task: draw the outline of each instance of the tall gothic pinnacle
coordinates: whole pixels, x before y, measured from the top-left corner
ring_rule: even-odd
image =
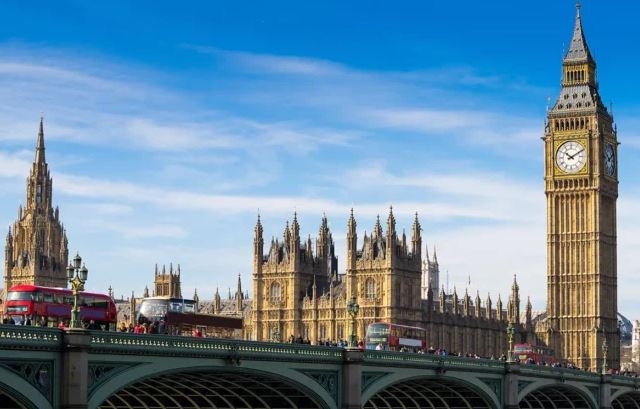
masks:
[[[576,4],[576,14],[574,31],[570,46],[565,56],[564,61],[567,62],[592,62],[594,61],[589,50],[584,34],[581,19],[580,9],[581,7],[579,0]]]
[[[37,139],[36,150],[35,163],[45,163],[45,147],[44,140],[43,121],[43,117],[41,116],[39,128],[38,138]]]

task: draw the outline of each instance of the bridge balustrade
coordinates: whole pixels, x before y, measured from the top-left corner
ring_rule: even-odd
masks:
[[[91,394],[108,384],[109,376],[117,377],[127,371],[115,370],[98,383],[88,384],[91,370],[104,362],[121,363],[178,362],[183,358],[201,362],[221,373],[253,373],[273,377],[303,388],[311,387],[308,382],[320,382],[315,397],[324,396],[326,408],[358,408],[365,404],[362,399],[386,388],[421,377],[445,385],[462,385],[485,394],[488,402],[499,402],[495,407],[518,408],[523,395],[547,388],[569,388],[590,398],[584,401],[599,402],[590,406],[615,409],[625,407],[619,402],[634,402],[632,407],[640,408],[640,387],[638,378],[586,372],[581,370],[511,363],[495,360],[399,352],[364,350],[335,347],[225,339],[78,330],[0,325],[0,399],[16,395],[24,407],[86,408]],[[48,362],[50,378],[44,386],[32,374],[35,363]],[[140,377],[151,376],[153,372],[140,372]],[[331,393],[323,395],[322,388]],[[211,359],[197,361],[202,357]],[[163,364],[169,372],[171,367]]]

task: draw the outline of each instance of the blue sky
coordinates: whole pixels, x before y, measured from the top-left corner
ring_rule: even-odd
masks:
[[[25,199],[24,182],[33,159],[39,116],[44,112],[47,157],[54,181],[54,197],[68,232],[71,253],[80,252],[90,271],[88,288],[104,291],[111,285],[117,296],[139,293],[152,282],[155,264],[181,264],[184,295],[211,298],[217,287],[225,295],[240,273],[246,290],[250,289],[253,228],[259,211],[267,239],[281,236],[286,222],[297,211],[303,237],[317,235],[322,215],[326,214],[336,242],[340,271],[344,271],[346,222],[353,207],[360,237],[393,206],[399,229],[410,230],[414,213],[418,211],[430,253],[436,245],[444,283],[459,290],[506,299],[514,273],[518,275],[523,301],[530,295],[535,309],[544,309],[546,300],[546,236],[541,139],[546,107],[559,95],[561,59],[573,31],[575,2],[546,0],[528,3],[508,1],[460,2],[399,1],[247,2],[69,1],[3,2],[0,8],[0,122],[0,225],[10,226]],[[597,61],[600,92],[605,102],[612,103],[620,139],[618,222],[619,308],[630,319],[640,319],[640,264],[638,159],[640,155],[638,83],[635,79],[638,4],[628,1],[609,3],[586,0],[581,8],[588,43]]]

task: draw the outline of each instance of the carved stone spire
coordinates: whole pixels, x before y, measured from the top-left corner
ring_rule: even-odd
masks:
[[[54,209],[52,202],[52,183],[45,157],[45,147],[43,125],[43,119],[41,117],[35,151],[35,156],[26,185],[26,203],[24,207],[20,206],[18,213],[18,220],[14,223],[11,235],[7,236],[7,247],[5,252],[9,262],[5,261],[4,282],[3,288],[7,289],[18,284],[30,284],[65,288],[68,284],[66,272],[68,257],[66,234],[59,218],[59,211]]]
[[[411,251],[414,257],[422,258],[421,257],[422,242],[421,233],[422,229],[418,218],[418,214],[416,211],[412,229],[412,247]]]

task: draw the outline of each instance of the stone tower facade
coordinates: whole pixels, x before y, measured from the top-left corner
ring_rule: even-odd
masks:
[[[334,243],[326,217],[323,217],[315,244],[315,250],[310,236],[303,242],[300,236],[300,227],[295,213],[290,227],[287,221],[282,240],[272,238],[267,255],[264,254],[264,246],[262,225],[259,216],[255,229],[253,259],[253,291],[254,297],[250,321],[250,330],[251,338],[257,340],[280,340],[290,336],[301,337],[316,329],[311,327],[309,323],[303,323],[303,310],[300,303],[304,298],[324,292],[333,285],[337,277],[337,260],[335,256]]]
[[[42,118],[37,139],[35,157],[29,176],[26,182],[26,203],[24,209],[21,205],[18,212],[18,218],[10,228],[6,238],[4,276],[4,287],[5,291],[17,284],[30,284],[53,287],[67,287],[66,267],[68,262],[68,242],[64,228],[59,217],[59,209],[52,206],[52,180],[45,157],[45,150],[43,124]]]
[[[178,265],[175,273],[172,264],[170,264],[168,272],[164,264],[160,273],[157,264],[155,268],[154,287],[153,296],[164,296],[174,298],[182,298],[180,275],[180,265]]]
[[[425,257],[423,261],[422,273],[421,296],[423,299],[427,299],[430,290],[434,294],[438,293],[440,287],[439,274],[440,274],[438,261],[435,247],[434,246],[433,259],[430,259],[428,251],[425,248]]]
[[[612,115],[601,101],[596,74],[596,63],[588,47],[583,31],[579,4],[571,44],[563,60],[561,90],[559,97],[548,113],[544,136],[545,158],[545,191],[547,200],[547,318],[537,330],[539,338],[554,349],[562,360],[590,370],[600,370],[606,357],[608,368],[619,368],[620,345],[617,324],[617,281],[616,204],[618,193],[617,134]]]
[[[411,242],[407,242],[406,234],[398,235],[396,228],[396,221],[391,208],[388,214],[385,233],[383,232],[379,217],[370,235],[364,234],[362,250],[358,251],[356,223],[352,212],[348,221],[346,278],[347,282],[347,298],[356,297],[360,306],[360,313],[365,324],[376,321],[392,322],[405,325],[413,325],[422,321],[421,306],[421,287],[422,265],[421,250],[422,244],[420,224],[416,214],[412,229]]]
[[[397,234],[395,216],[390,208],[384,232],[379,217],[370,234],[365,233],[358,243],[357,223],[352,210],[347,221],[347,264],[344,273],[338,274],[337,261],[327,219],[323,217],[314,252],[310,237],[304,244],[299,241],[299,225],[295,215],[291,226],[287,223],[282,242],[273,238],[269,247],[264,249],[262,224],[259,217],[254,230],[253,299],[251,304],[250,319],[244,321],[245,337],[252,340],[267,341],[289,341],[292,337],[305,339],[313,344],[346,341],[351,333],[352,320],[347,311],[347,303],[354,297],[360,308],[355,320],[355,335],[360,341],[364,338],[368,324],[375,322],[389,322],[426,328],[428,345],[462,353],[473,352],[486,357],[500,357],[507,349],[505,332],[508,324],[506,312],[499,297],[494,309],[489,295],[483,303],[478,293],[473,300],[467,292],[462,299],[456,293],[446,294],[443,287],[439,295],[429,287],[426,298],[421,297],[422,253],[421,225],[416,214],[409,239],[405,233]],[[514,313],[519,312],[519,289],[514,279],[509,305]],[[524,326],[516,324],[519,341]]]

